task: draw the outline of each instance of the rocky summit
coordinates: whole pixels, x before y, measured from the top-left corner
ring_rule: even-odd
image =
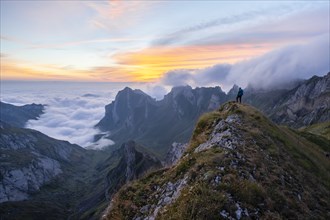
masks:
[[[171,167],[154,172],[141,179],[127,184],[114,196],[105,213],[103,219],[219,219],[330,219],[330,192],[330,161],[326,154],[330,150],[328,141],[323,142],[319,140],[317,136],[307,136],[302,132],[285,127],[277,126],[256,109],[246,104],[239,104],[230,102],[223,105],[216,111],[205,114],[199,119],[187,149],[177,164]]]

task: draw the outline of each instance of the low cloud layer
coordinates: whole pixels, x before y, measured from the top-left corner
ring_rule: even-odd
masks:
[[[68,140],[72,143],[75,143],[84,147],[88,147],[92,144],[94,135],[98,134],[100,132],[93,127],[104,115],[104,101],[101,99],[81,97],[56,97],[51,99],[47,106],[44,114],[37,120],[31,120],[27,123],[26,127],[41,131],[50,136],[62,140]]]
[[[171,86],[185,85],[198,86],[209,86],[220,85],[227,91],[234,83],[244,87],[250,85],[256,88],[266,88],[275,87],[287,82],[297,79],[306,79],[314,75],[323,75],[330,71],[330,63],[329,34],[321,36],[308,43],[284,47],[280,49],[272,51],[264,55],[230,65],[231,64],[219,64],[208,68],[189,70],[188,69],[168,71],[160,81],[160,84]]]
[[[100,131],[94,127],[101,119],[104,115],[105,111],[104,107],[112,101],[119,90],[124,88],[126,84],[106,83],[82,83],[52,82],[3,82],[1,88],[1,101],[17,105],[21,105],[33,103],[38,103],[47,105],[45,109],[45,113],[41,115],[38,120],[29,120],[26,127],[37,130],[51,137],[62,140],[66,140],[73,144],[77,144],[86,148],[99,149],[114,144],[110,139],[103,138],[94,143],[94,135],[100,134]]]

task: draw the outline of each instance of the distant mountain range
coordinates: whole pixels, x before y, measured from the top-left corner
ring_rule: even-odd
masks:
[[[217,109],[222,104],[230,100],[235,100],[238,89],[236,85],[226,94],[222,91],[220,87],[210,88],[199,88],[193,89],[189,86],[175,87],[165,96],[163,100],[157,101],[153,99],[148,95],[139,90],[134,90],[126,88],[118,93],[114,101],[105,107],[105,116],[96,126],[102,130],[110,133],[109,138],[120,144],[129,140],[134,140],[146,146],[152,151],[162,158],[164,158],[174,142],[183,143],[188,142],[198,118],[204,113]],[[277,123],[287,125],[296,128],[326,121],[330,121],[330,72],[322,77],[315,76],[308,80],[295,82],[287,89],[280,89],[264,90],[254,89],[250,87],[246,88],[243,97],[243,102],[248,103],[258,108],[272,120]]]
[[[152,98],[140,90],[134,90],[126,88],[118,93],[114,101],[105,107],[105,116],[96,126],[102,130],[110,133],[110,139],[113,139],[116,143],[120,144],[129,140],[133,140],[146,146],[161,157],[166,154],[173,142],[185,142],[189,140],[197,119],[202,113],[214,110],[227,100],[226,95],[219,87],[211,88],[199,88],[193,89],[189,86],[173,88],[171,92],[165,96],[163,100],[157,101]]]

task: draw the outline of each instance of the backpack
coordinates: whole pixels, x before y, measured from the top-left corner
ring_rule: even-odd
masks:
[[[238,93],[238,96],[242,96],[244,92],[243,91],[241,88]]]

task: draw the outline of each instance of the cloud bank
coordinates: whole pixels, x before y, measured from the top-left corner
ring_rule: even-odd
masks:
[[[83,147],[88,147],[93,145],[93,136],[101,132],[93,127],[104,115],[104,102],[95,98],[81,97],[53,97],[48,103],[46,107],[45,114],[41,115],[38,120],[29,120],[26,127],[38,130],[54,138],[62,140],[69,140],[69,142],[78,144]],[[109,143],[97,144],[101,148]]]
[[[234,83],[244,87],[250,85],[256,88],[266,88],[275,87],[287,82],[297,79],[305,79],[315,75],[323,75],[330,71],[330,64],[329,33],[307,43],[288,46],[272,51],[261,56],[257,57],[233,64],[220,64],[210,67],[202,69],[187,69],[175,70],[167,72],[160,81],[160,84],[168,86],[190,85],[194,87],[199,86],[207,86],[220,85],[227,91]]]

